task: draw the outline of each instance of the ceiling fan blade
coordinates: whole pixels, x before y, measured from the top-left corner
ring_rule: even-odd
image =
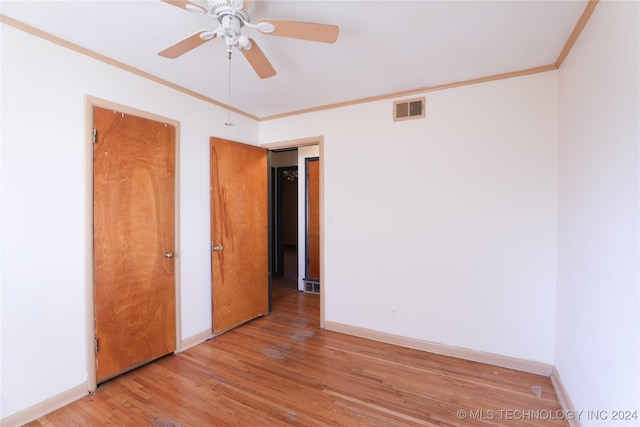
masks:
[[[260,19],[257,24],[264,23],[272,24],[275,28],[275,30],[267,34],[285,37],[328,43],[335,43],[338,37],[339,31],[338,26],[294,21],[284,21],[269,19]]]
[[[206,31],[202,30],[170,46],[158,53],[158,55],[166,58],[170,58],[174,59],[199,46],[215,38],[217,36],[210,31]],[[208,33],[212,37],[205,39],[201,38],[200,35],[204,33]]]
[[[160,0],[166,3],[179,7],[190,12],[207,13],[207,9],[200,5],[190,1],[186,0]]]
[[[251,43],[252,47],[249,49],[245,49],[241,50],[241,51],[256,73],[262,79],[268,78],[276,75],[276,72],[272,65],[258,46],[253,39],[249,39]]]

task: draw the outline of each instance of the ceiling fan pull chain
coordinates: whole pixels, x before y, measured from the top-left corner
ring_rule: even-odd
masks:
[[[228,100],[227,104],[228,108],[228,117],[227,122],[223,123],[227,126],[233,126],[233,123],[231,121],[231,68],[232,46],[230,44],[227,49],[228,55]]]

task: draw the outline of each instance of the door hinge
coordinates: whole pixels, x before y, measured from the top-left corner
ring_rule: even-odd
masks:
[[[93,131],[93,142],[94,144],[97,143],[97,129],[94,128]]]
[[[99,341],[98,337],[95,337],[94,340],[94,348],[95,352],[98,352],[99,350]]]

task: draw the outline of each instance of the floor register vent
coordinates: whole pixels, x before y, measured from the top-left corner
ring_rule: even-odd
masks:
[[[304,285],[304,291],[308,293],[320,294],[320,285],[319,281],[309,280],[305,280]]]
[[[394,121],[398,121],[422,118],[426,117],[425,116],[425,97],[399,101],[394,101],[394,106],[393,113]]]

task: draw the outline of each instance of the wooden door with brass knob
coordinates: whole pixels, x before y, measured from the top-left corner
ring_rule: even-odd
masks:
[[[109,110],[95,107],[94,112],[95,139],[94,150],[94,254],[96,369],[97,383],[176,350],[174,239],[175,219],[174,195],[175,183],[175,126]]]
[[[268,236],[267,151],[263,148],[217,138],[211,138],[211,233],[213,332],[217,334],[223,332],[268,312]]]

